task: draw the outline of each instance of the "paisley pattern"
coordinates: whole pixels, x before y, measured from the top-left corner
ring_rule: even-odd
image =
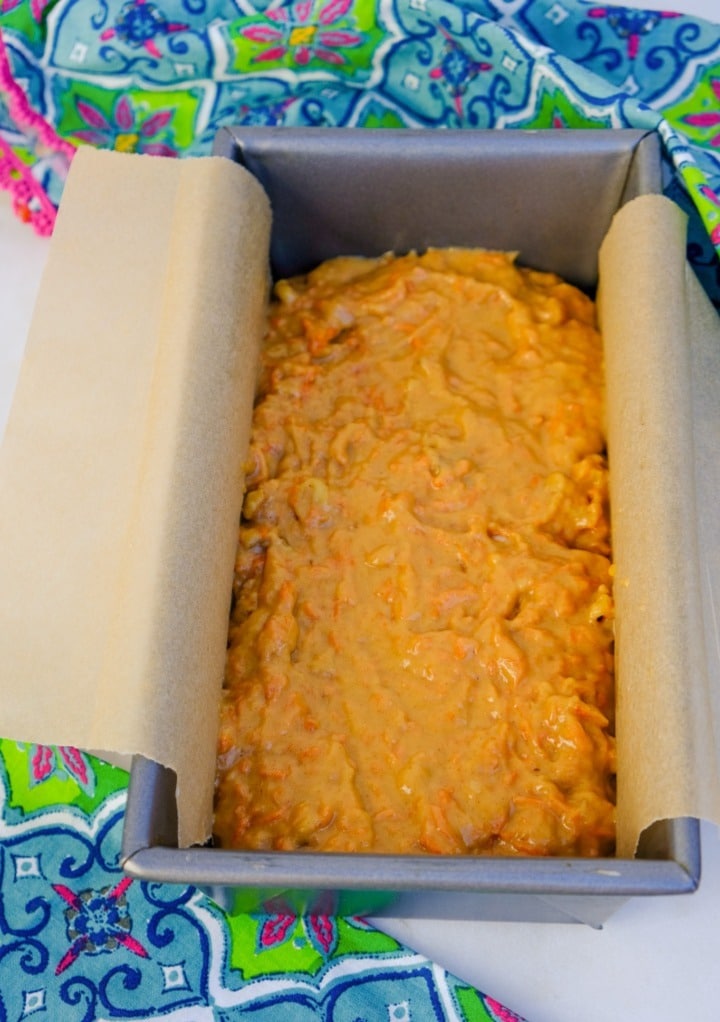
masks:
[[[379,127],[542,128],[638,127],[658,131],[666,147],[668,189],[691,215],[689,255],[714,301],[719,305],[717,258],[720,239],[720,26],[696,18],[583,0],[0,0],[0,186],[11,189],[18,213],[42,233],[50,233],[73,149],[82,144],[171,156],[208,153],[217,129],[224,124]]]
[[[17,1022],[33,1017],[72,1022],[100,1022],[116,1018],[139,1022],[151,1017],[176,1022],[233,1022],[249,1015],[261,1022],[380,1019],[395,1022],[485,1022],[519,1019],[515,1014],[357,918],[337,918],[330,914],[330,906],[316,905],[316,914],[297,918],[279,898],[266,905],[266,914],[226,913],[206,895],[195,888],[135,881],[123,875],[118,864],[128,774],[76,750],[24,745],[0,739],[0,1022]]]

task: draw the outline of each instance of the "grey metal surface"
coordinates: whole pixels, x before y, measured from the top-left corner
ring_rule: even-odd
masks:
[[[521,262],[557,272],[591,291],[597,280],[597,249],[616,209],[637,194],[660,191],[660,157],[657,136],[642,131],[440,132],[229,128],[219,133],[214,152],[245,164],[267,189],[274,211],[271,262],[278,277],[301,272],[337,254],[376,254],[430,246],[471,245],[519,251]],[[349,854],[234,852],[211,848],[178,849],[173,774],[138,756],[133,762],[123,842],[124,869],[139,878],[205,885],[237,908],[253,909],[279,893],[301,912],[332,894],[336,911],[431,917],[585,922],[596,927],[627,897],[686,893],[696,889],[700,874],[699,826],[694,819],[658,823],[646,834],[637,859],[564,859],[354,855]]]
[[[273,207],[272,268],[279,277],[305,272],[323,260],[341,254],[371,255],[437,246],[476,246],[519,251],[521,261],[538,269],[551,270],[582,287],[591,288],[597,279],[597,251],[616,208],[639,192],[660,190],[658,137],[643,131],[442,131],[224,128],[218,135],[214,151],[244,164],[266,188]]]
[[[390,914],[396,917],[523,920],[537,922],[583,922],[597,927],[628,897],[689,893],[697,888],[700,874],[699,828],[696,820],[667,821],[655,825],[645,837],[640,859],[516,858],[365,855],[314,853],[240,852],[210,848],[178,849],[173,772],[139,756],[133,763],[121,854],[126,872],[141,879],[213,887],[215,896],[230,906],[253,911],[278,895],[298,912],[308,911],[331,895],[337,911],[352,914]]]

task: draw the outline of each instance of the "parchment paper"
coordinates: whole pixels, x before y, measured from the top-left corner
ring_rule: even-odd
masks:
[[[270,217],[266,197],[251,175],[225,159],[172,161],[87,150],[79,151],[70,174],[0,458],[0,734],[20,740],[98,749],[109,758],[135,751],[175,769],[178,777],[180,844],[203,842],[210,832],[218,707],[242,483],[240,467],[247,439],[266,299]],[[631,856],[641,831],[656,819],[686,815],[720,820],[717,741],[712,720],[720,697],[705,662],[718,647],[712,603],[720,553],[702,561],[711,573],[704,581],[698,569],[697,516],[693,449],[699,442],[705,467],[719,463],[720,433],[698,432],[691,377],[706,384],[701,407],[717,423],[710,375],[720,349],[719,321],[685,264],[685,219],[673,204],[657,196],[636,199],[617,215],[601,254],[600,314],[605,337],[617,608],[619,786],[618,855]]]
[[[708,420],[718,418],[709,392],[703,400],[693,385],[693,361],[720,350],[720,321],[685,262],[686,218],[674,204],[660,196],[640,196],[616,214],[600,253],[599,313],[605,346],[613,550],[615,567],[618,772],[618,856],[631,857],[642,830],[656,820],[686,816],[720,820],[719,748],[713,709],[717,696],[718,676],[708,674],[699,565],[698,524],[695,469],[695,431],[706,445]]]
[[[75,156],[43,280],[0,456],[0,734],[19,740],[78,746],[108,754],[141,752],[177,771],[181,844],[203,841],[210,832],[219,692],[222,682],[233,566],[243,485],[240,462],[247,444],[259,341],[264,329],[270,213],[264,192],[250,174],[223,158],[177,161],[96,151],[87,147]]]

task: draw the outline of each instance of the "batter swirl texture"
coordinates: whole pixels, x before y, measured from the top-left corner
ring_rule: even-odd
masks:
[[[510,254],[451,249],[370,260],[343,258],[324,264],[306,277],[278,283],[270,314],[247,467],[247,486],[237,559],[219,748],[216,823],[217,842],[226,847],[415,853],[599,855],[612,853],[614,840],[613,639],[607,467],[604,450],[602,348],[590,299],[553,275],[519,268]]]

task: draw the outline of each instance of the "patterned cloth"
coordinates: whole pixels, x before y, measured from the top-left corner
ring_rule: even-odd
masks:
[[[569,0],[129,0],[0,0],[0,184],[12,191],[18,214],[49,234],[74,146],[85,144],[171,156],[207,153],[218,126],[228,123],[374,127],[555,128],[632,127],[658,130],[667,156],[667,193],[691,214],[690,257],[713,300],[720,305],[720,159],[720,27],[691,17]]]
[[[17,213],[42,234],[50,234],[74,148],[82,144],[168,156],[205,155],[222,124],[462,128],[635,127],[658,131],[665,146],[666,192],[690,214],[689,257],[711,297],[720,307],[720,27],[684,16],[565,0],[0,0],[0,186],[10,190]],[[25,746],[0,739],[0,1022],[42,1017],[68,1022],[110,1019],[235,1020],[251,1012],[255,1019],[506,1020],[518,1017],[356,918],[296,917],[276,903],[263,915],[227,915],[197,889],[131,881],[117,868],[127,775],[73,749]]]
[[[277,902],[264,915],[227,915],[208,897],[191,887],[133,881],[118,866],[127,774],[73,748],[23,745],[0,739],[0,1022],[49,1019],[53,1022],[97,1022],[120,1018],[133,1022],[154,1018],[175,1022],[234,1022],[249,1015],[258,1022],[326,1020],[331,1022],[432,1022],[523,1022],[516,1015],[357,918],[336,918],[323,914],[298,918]]]

